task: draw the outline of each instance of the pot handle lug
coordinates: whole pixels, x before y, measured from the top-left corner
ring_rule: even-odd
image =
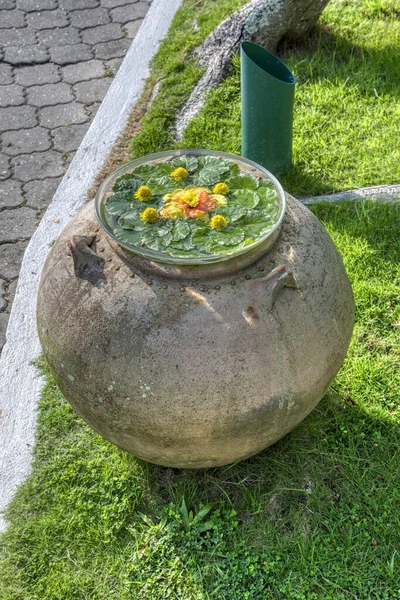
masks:
[[[284,263],[275,268],[266,276],[252,281],[251,284],[263,284],[263,288],[267,287],[267,296],[262,298],[267,301],[267,310],[271,313],[279,293],[283,287],[288,287],[296,289],[300,289],[291,269],[290,271]]]
[[[75,275],[79,278],[88,280],[91,283],[96,284],[100,279],[104,279],[103,271],[105,260],[96,254],[95,249],[91,247],[96,239],[96,235],[74,235],[67,243],[70,253],[73,259]]]

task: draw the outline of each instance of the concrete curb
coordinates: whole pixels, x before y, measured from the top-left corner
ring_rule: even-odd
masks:
[[[20,272],[19,281],[8,325],[6,342],[0,360],[0,532],[5,529],[4,510],[19,486],[30,473],[36,426],[36,408],[44,383],[31,363],[39,356],[41,351],[36,329],[36,298],[41,271],[52,241],[56,239],[69,220],[85,203],[90,188],[117,139],[124,129],[131,111],[143,91],[144,81],[149,76],[149,63],[158,49],[161,39],[166,35],[173,17],[183,0],[154,0],[107,94],[39,226],[26,249]]]
[[[394,185],[385,185],[363,188],[337,193],[299,199],[305,205],[324,202],[333,202],[355,200],[365,198],[375,199],[381,201],[394,201],[398,198],[400,198],[400,184]]]

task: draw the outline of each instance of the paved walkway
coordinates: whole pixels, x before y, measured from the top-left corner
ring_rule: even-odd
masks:
[[[115,74],[150,5],[150,0],[0,0],[0,276],[0,352],[5,340],[5,333],[23,254],[28,243],[70,163],[112,81]]]

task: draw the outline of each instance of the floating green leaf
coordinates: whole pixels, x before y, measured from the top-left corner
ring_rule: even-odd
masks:
[[[260,201],[260,197],[255,191],[248,189],[244,189],[242,190],[237,190],[233,192],[233,196],[235,203],[241,207],[248,209],[252,209],[257,207]]]
[[[133,193],[128,191],[122,192],[117,192],[110,196],[106,199],[105,206],[108,212],[113,215],[121,215],[131,210],[131,203],[133,199]]]
[[[258,188],[256,192],[259,197],[260,201],[258,206],[267,208],[277,203],[277,194],[274,188],[267,187],[263,186]]]
[[[148,226],[142,233],[141,240],[148,248],[158,251],[162,249],[164,245],[166,245],[162,237],[159,236],[155,227]]]
[[[198,160],[197,158],[193,156],[184,155],[179,157],[178,157],[172,161],[171,162],[174,168],[182,167],[184,168],[189,172],[195,171],[198,167]]]
[[[245,241],[243,241],[234,245],[223,245],[216,242],[212,240],[208,240],[207,249],[207,253],[218,254],[231,254],[235,253],[246,245]]]
[[[151,250],[164,252],[172,256],[180,258],[206,256],[212,254],[231,254],[245,247],[268,233],[274,225],[279,209],[275,187],[269,180],[260,180],[248,173],[241,173],[239,167],[235,162],[211,156],[197,157],[184,155],[153,165],[140,165],[133,173],[127,174],[118,179],[114,187],[115,193],[106,200],[106,208],[109,213],[120,218],[114,232],[121,241],[136,246],[141,245]],[[198,218],[159,219],[156,224],[146,224],[141,221],[140,214],[149,206],[159,211],[164,207],[164,194],[189,186],[202,186],[210,192],[215,184],[224,180],[228,184],[227,205],[217,206],[215,210],[208,213],[208,221]],[[149,202],[139,202],[134,196],[134,192],[141,185],[149,186],[153,195]],[[221,232],[210,227],[209,220],[216,214],[224,216],[228,222],[228,227]],[[190,174],[184,182],[176,183],[170,175],[177,167],[184,167]]]
[[[159,165],[155,165],[146,164],[138,166],[134,171],[133,174],[135,176],[139,176],[146,183],[149,177],[154,177],[155,173],[157,173],[157,170],[161,173]]]
[[[191,258],[203,256],[199,250],[194,249],[186,251],[182,249],[175,248],[169,247],[168,252],[172,257],[181,258]]]
[[[242,221],[247,215],[248,211],[246,208],[240,206],[234,205],[218,207],[217,213],[223,216],[227,219],[229,223],[234,223]]]
[[[114,230],[115,236],[121,241],[131,245],[136,246],[140,245],[142,238],[142,231],[138,231],[127,229],[122,228],[121,226],[117,226]]]
[[[153,195],[163,194],[163,195],[174,190],[177,186],[170,176],[166,175],[160,175],[160,176],[148,179],[147,184],[151,191]]]
[[[270,231],[272,227],[272,223],[261,222],[256,223],[252,223],[243,225],[243,230],[246,236],[255,237],[260,237],[264,235]]]
[[[199,172],[197,180],[197,184],[209,187],[213,186],[221,180],[221,173],[211,167],[210,168],[206,167]]]
[[[243,230],[237,227],[235,227],[228,231],[216,231],[214,230],[210,236],[211,243],[216,243],[222,245],[235,245],[239,243],[244,240],[245,234]]]
[[[131,210],[133,211],[123,214],[119,219],[119,224],[125,229],[134,229],[139,226],[143,227],[143,223],[140,219],[139,211],[135,210]]]
[[[173,241],[175,242],[186,239],[190,233],[190,228],[188,224],[185,220],[177,220],[174,224],[173,235],[172,233],[173,239]]]
[[[197,178],[198,185],[202,185],[211,186],[219,182],[222,178],[225,173],[229,173],[230,167],[227,161],[222,160],[215,157],[202,157],[198,159],[199,166],[199,170]]]
[[[112,189],[114,192],[123,191],[135,191],[143,184],[143,180],[134,174],[132,173],[128,173],[117,178]]]
[[[200,226],[193,230],[193,232],[191,236],[191,241],[193,245],[198,247],[199,249],[203,247],[206,239],[207,234],[209,234],[212,230],[210,226],[202,224],[204,226]]]
[[[231,191],[238,190],[248,189],[249,190],[255,190],[259,187],[259,183],[258,179],[254,176],[250,174],[237,174],[239,175],[234,175],[230,177],[225,181]]]
[[[205,168],[212,169],[221,173],[221,174],[229,171],[230,167],[230,162],[226,161],[226,160],[211,156],[207,156],[205,157],[200,157],[198,160],[198,164],[200,171]]]

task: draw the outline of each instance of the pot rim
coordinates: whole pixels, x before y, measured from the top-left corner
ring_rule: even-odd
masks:
[[[179,149],[148,154],[123,165],[113,172],[102,182],[95,196],[95,213],[99,223],[105,231],[121,248],[141,261],[146,260],[157,263],[183,268],[187,267],[192,270],[199,266],[208,266],[225,264],[233,260],[237,263],[242,256],[244,263],[254,262],[255,257],[265,253],[275,241],[285,215],[286,207],[286,199],[284,190],[280,183],[273,174],[263,167],[255,162],[242,156],[220,151],[199,149]],[[158,251],[133,246],[120,240],[115,235],[108,219],[105,204],[106,195],[117,178],[143,164],[163,158],[172,157],[177,157],[188,154],[194,156],[212,156],[229,159],[237,163],[243,163],[258,171],[273,184],[278,196],[279,212],[278,218],[272,227],[266,234],[247,246],[236,251],[229,255],[216,255],[197,257],[172,257]]]

